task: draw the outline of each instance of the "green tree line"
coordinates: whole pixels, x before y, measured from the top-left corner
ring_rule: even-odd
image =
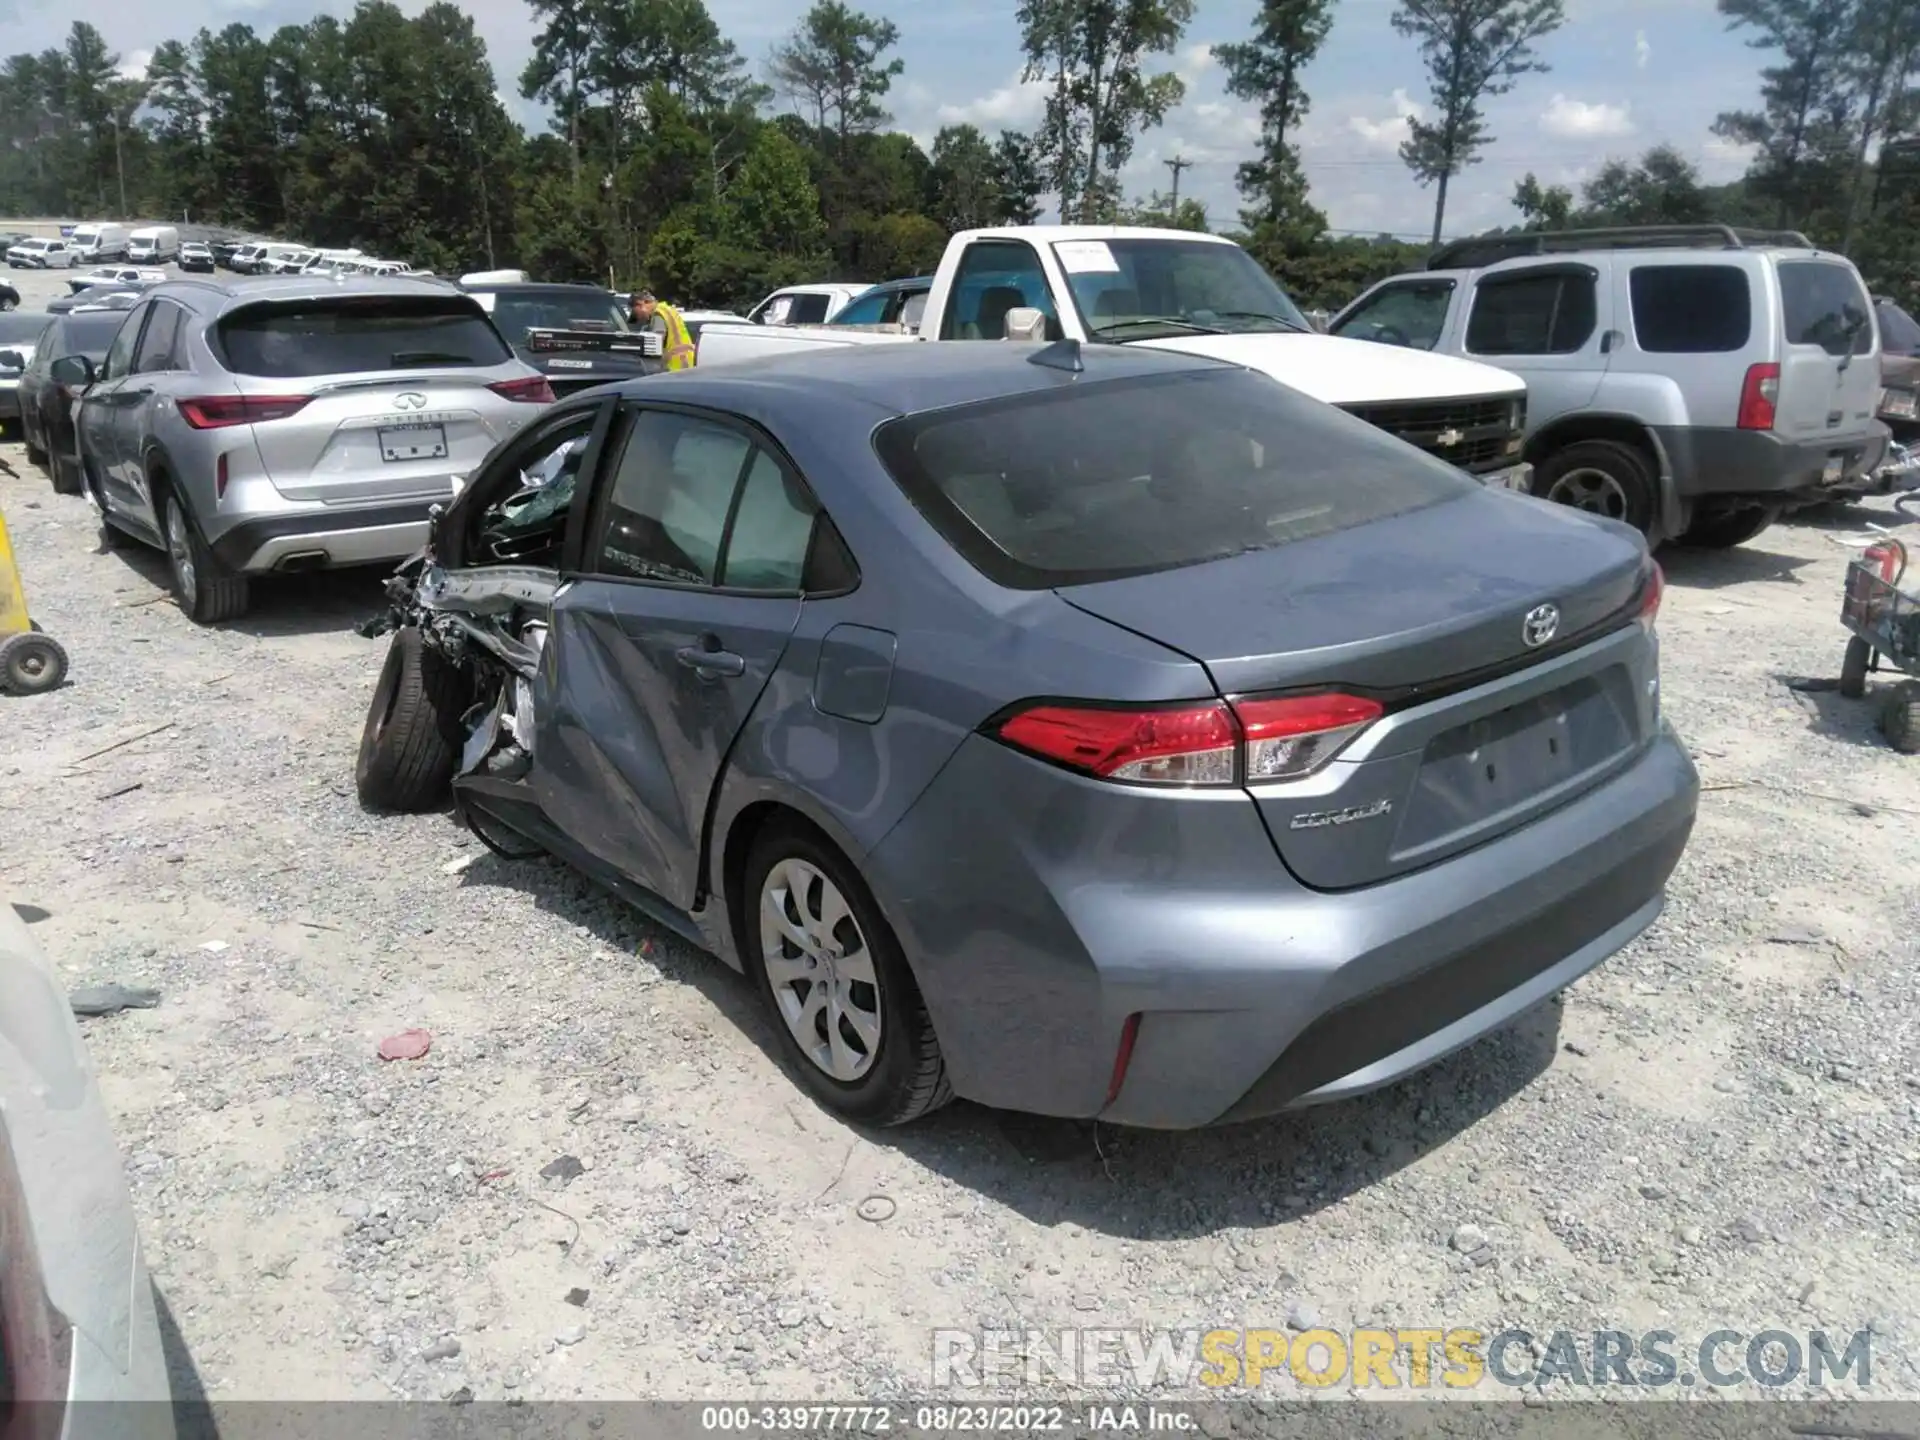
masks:
[[[1335,306],[1380,276],[1421,263],[1424,246],[1334,235],[1309,193],[1296,140],[1311,102],[1303,80],[1337,19],[1333,0],[1262,0],[1246,37],[1215,48],[1229,92],[1259,109],[1260,139],[1235,176],[1244,207],[1223,227],[1189,196],[1126,196],[1120,180],[1140,138],[1185,98],[1171,61],[1192,17],[1193,0],[1021,0],[1018,11],[1025,78],[1045,90],[1045,111],[1030,132],[947,125],[927,149],[893,128],[887,98],[902,70],[896,25],[835,0],[818,0],[762,67],[750,66],[700,0],[529,0],[539,28],[517,92],[548,109],[550,124],[530,134],[508,114],[494,69],[468,15],[443,0],[410,17],[388,0],[361,0],[352,13],[260,33],[240,22],[161,45],[136,79],[92,23],[75,21],[63,46],[0,61],[0,213],[168,217],[369,250],[446,272],[514,264],[548,277],[649,284],[688,303],[739,305],[784,282],[835,277],[886,278],[929,270],[954,229],[1037,220],[1045,196],[1068,221],[1120,220],[1228,230],[1309,306]],[[1671,147],[1608,161],[1578,193],[1525,176],[1512,197],[1525,226],[1713,220],[1794,228],[1855,255],[1879,285],[1907,294],[1917,286],[1914,170],[1920,158],[1920,0],[1717,0],[1760,56],[1754,108],[1719,116],[1715,131],[1757,156],[1742,181],[1713,188]],[[1416,48],[1429,79],[1430,103],[1410,126],[1401,159],[1434,196],[1433,237],[1445,226],[1448,187],[1495,143],[1485,106],[1546,68],[1537,47],[1564,23],[1562,0],[1397,0],[1391,23]]]

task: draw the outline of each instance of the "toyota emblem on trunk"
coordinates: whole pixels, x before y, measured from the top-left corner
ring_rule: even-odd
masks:
[[[1523,621],[1523,641],[1529,648],[1536,648],[1550,642],[1557,632],[1560,620],[1560,612],[1556,605],[1549,603],[1539,606],[1528,612]]]
[[[394,402],[395,406],[400,409],[417,410],[423,408],[426,403],[426,396],[417,392],[406,392],[396,396]]]

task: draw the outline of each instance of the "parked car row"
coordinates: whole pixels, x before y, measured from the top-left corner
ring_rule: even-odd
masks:
[[[298,243],[255,240],[209,246],[207,264],[195,267],[211,273],[217,266],[241,274],[331,274],[430,275],[430,271],[420,270],[407,263],[369,256],[357,248],[332,249],[306,246]]]
[[[1370,288],[1332,319],[1330,334],[1497,363],[1527,381],[1526,456],[1535,468],[1537,494],[1625,521],[1653,537],[1712,547],[1742,544],[1794,509],[1885,487],[1889,432],[1875,415],[1882,408],[1881,339],[1866,287],[1850,261],[1815,248],[1803,235],[1700,226],[1546,232],[1458,242],[1435,253],[1425,271],[1390,278]]]
[[[162,264],[175,259],[181,250],[178,228],[170,226],[131,227],[103,222],[76,225],[68,235],[51,237],[19,237],[6,246],[6,261],[11,268],[55,269],[100,264],[113,261],[149,265]]]

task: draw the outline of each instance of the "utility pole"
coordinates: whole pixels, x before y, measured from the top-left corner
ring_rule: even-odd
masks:
[[[127,209],[122,142],[122,129],[120,117],[115,114],[109,116],[115,132],[115,154],[119,196],[119,214],[121,219],[127,219]]]
[[[1172,218],[1177,221],[1178,215],[1180,176],[1185,169],[1192,167],[1193,163],[1180,156],[1162,162],[1172,171],[1172,188],[1170,208],[1172,212]]]

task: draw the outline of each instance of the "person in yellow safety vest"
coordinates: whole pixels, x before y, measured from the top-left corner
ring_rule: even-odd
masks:
[[[697,348],[681,316],[673,306],[658,301],[651,291],[642,289],[630,296],[630,314],[637,329],[654,331],[662,336],[662,369],[674,371],[694,367]]]

